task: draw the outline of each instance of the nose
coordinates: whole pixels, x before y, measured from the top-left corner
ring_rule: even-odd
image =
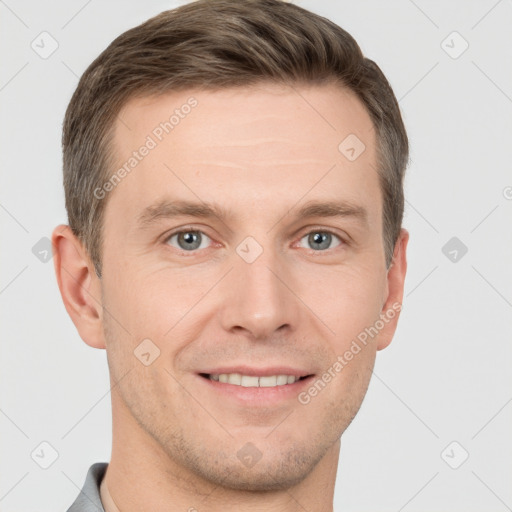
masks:
[[[293,292],[293,277],[289,269],[274,251],[265,249],[256,260],[250,263],[235,254],[233,270],[229,274],[229,279],[224,280],[222,294],[223,299],[221,317],[222,326],[226,332],[246,332],[249,337],[260,340],[272,338],[278,330],[283,331],[287,329],[291,332],[296,329],[300,311],[300,302]]]

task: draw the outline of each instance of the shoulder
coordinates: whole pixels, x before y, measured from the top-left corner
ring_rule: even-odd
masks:
[[[67,512],[104,512],[100,497],[100,484],[108,465],[108,462],[98,462],[91,465],[87,473],[83,487],[79,494]]]

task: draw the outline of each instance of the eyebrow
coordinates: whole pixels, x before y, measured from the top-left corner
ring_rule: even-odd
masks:
[[[163,199],[158,202],[145,208],[137,218],[137,224],[140,229],[145,229],[162,219],[168,219],[181,216],[188,216],[207,219],[216,217],[223,222],[235,216],[232,210],[223,208],[219,205],[212,203],[177,200]],[[352,218],[363,224],[368,226],[368,212],[366,208],[346,200],[338,201],[308,201],[292,216],[298,220],[313,217],[326,217]]]

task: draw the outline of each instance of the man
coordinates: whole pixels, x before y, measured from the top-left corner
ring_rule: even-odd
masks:
[[[55,227],[53,238],[56,275],[64,303],[82,339],[93,348],[106,349],[112,387],[113,443],[110,463],[92,464],[80,495],[68,511],[223,511],[228,510],[331,511],[341,437],[359,409],[368,386],[377,352],[392,342],[400,311],[406,270],[407,231],[401,227],[403,211],[403,178],[408,159],[408,141],[394,94],[378,66],[363,56],[354,39],[337,25],[295,5],[275,0],[200,0],[159,15],[119,36],[85,71],[66,112],[63,131],[64,183],[69,224]]]

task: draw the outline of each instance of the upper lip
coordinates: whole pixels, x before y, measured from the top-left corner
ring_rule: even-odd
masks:
[[[285,366],[277,366],[261,368],[258,368],[246,366],[233,366],[229,367],[225,366],[226,367],[219,367],[214,369],[210,369],[198,372],[199,373],[212,375],[229,374],[236,373],[249,376],[263,376],[286,375],[290,375],[300,377],[311,375],[312,373],[302,369]]]

